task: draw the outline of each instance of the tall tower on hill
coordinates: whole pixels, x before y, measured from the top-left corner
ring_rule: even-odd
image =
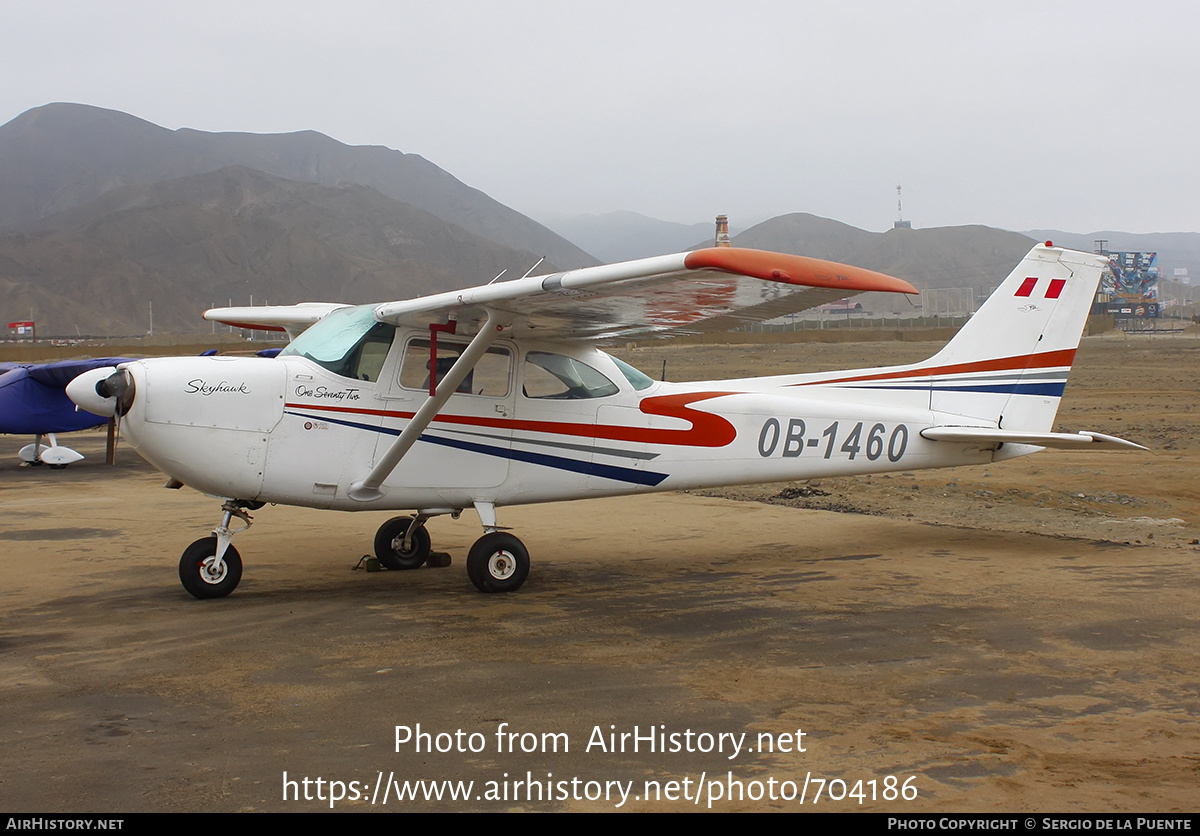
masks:
[[[897,204],[898,216],[894,224],[894,229],[912,229],[911,222],[903,220],[902,214],[901,185],[898,184],[896,188],[897,194]]]

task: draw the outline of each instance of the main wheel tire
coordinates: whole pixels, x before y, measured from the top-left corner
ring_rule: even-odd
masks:
[[[518,538],[505,532],[494,532],[485,535],[475,542],[468,555],[467,562],[468,577],[478,590],[485,593],[514,591],[521,587],[528,577],[530,566],[528,551]]]
[[[190,594],[199,599],[208,599],[228,596],[239,584],[242,573],[242,562],[239,553],[232,545],[228,546],[223,557],[221,572],[214,572],[213,567],[216,561],[217,537],[211,536],[195,541],[185,550],[179,563],[179,574],[182,585]]]
[[[418,568],[425,563],[431,552],[431,538],[424,525],[419,526],[412,534],[409,547],[406,551],[402,546],[404,536],[412,522],[413,517],[401,516],[387,521],[378,530],[373,543],[376,556],[382,565],[391,570],[405,570]]]

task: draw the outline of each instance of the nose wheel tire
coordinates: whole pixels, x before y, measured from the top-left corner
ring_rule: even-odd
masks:
[[[387,521],[378,529],[374,542],[375,554],[381,564],[391,570],[403,570],[419,568],[425,563],[431,552],[431,537],[423,525],[417,527],[410,537],[408,550],[403,547],[404,536],[412,522],[413,517],[401,516]]]
[[[468,577],[478,590],[485,593],[514,591],[521,587],[528,577],[530,565],[528,551],[518,538],[505,532],[495,532],[485,535],[475,542],[467,556],[467,569]]]
[[[196,540],[185,550],[179,563],[179,574],[182,585],[190,594],[199,599],[208,599],[228,596],[239,584],[242,573],[242,561],[236,549],[231,544],[226,550],[219,567],[216,560],[217,537],[212,536]]]

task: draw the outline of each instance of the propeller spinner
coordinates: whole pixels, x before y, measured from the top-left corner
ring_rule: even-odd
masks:
[[[85,372],[74,379],[66,386],[66,394],[78,407],[94,414],[104,416],[125,416],[131,409],[136,392],[134,381],[128,371],[111,367],[102,367]]]

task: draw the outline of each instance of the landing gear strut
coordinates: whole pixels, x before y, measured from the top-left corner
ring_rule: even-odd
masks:
[[[214,530],[212,535],[195,541],[184,552],[179,563],[179,574],[182,585],[193,596],[200,599],[208,599],[228,596],[239,584],[242,573],[242,562],[239,554],[230,542],[233,535],[249,528],[253,523],[247,509],[254,510],[262,507],[262,503],[249,501],[227,500],[222,505],[223,515],[221,524]],[[239,529],[230,529],[230,523],[235,516],[246,524]]]

